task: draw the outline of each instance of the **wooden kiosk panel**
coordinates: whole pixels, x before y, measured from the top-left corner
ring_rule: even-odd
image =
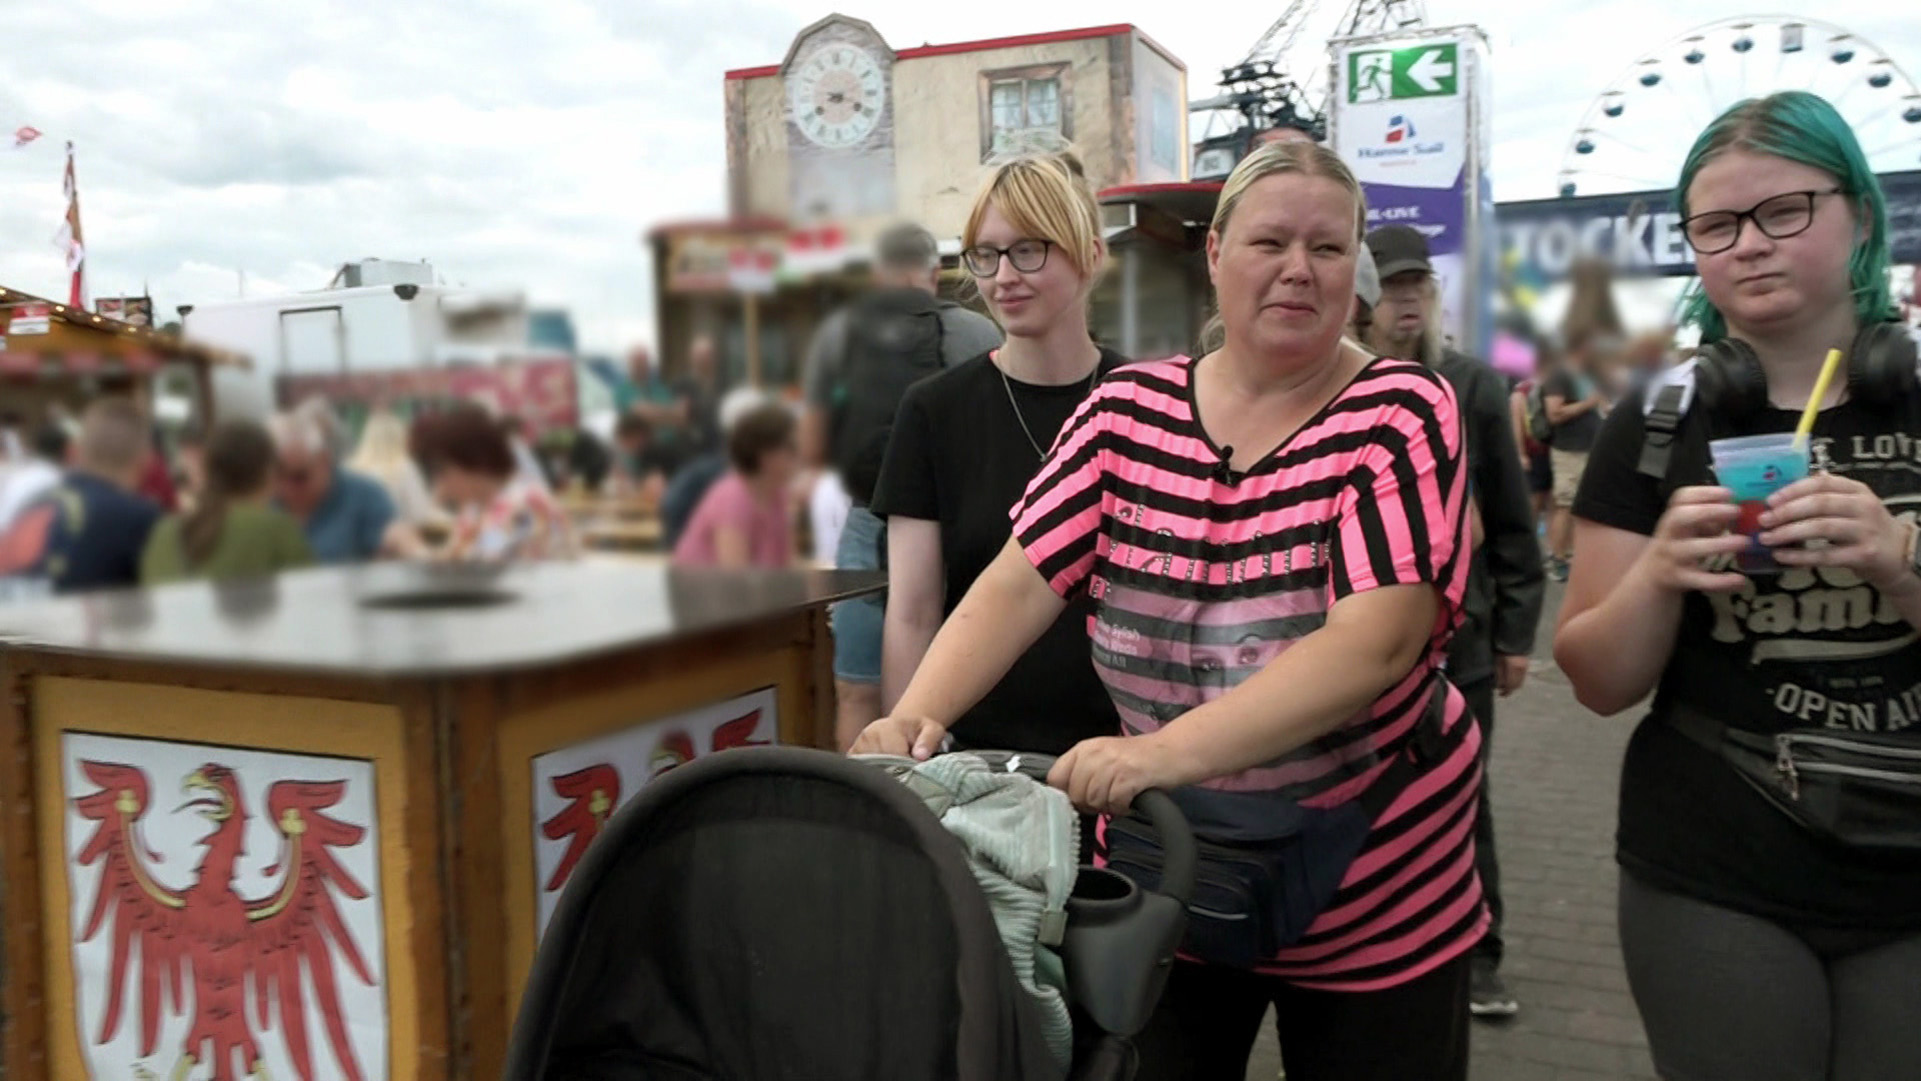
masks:
[[[627,680],[583,695],[560,698],[508,714],[499,724],[499,835],[506,873],[505,971],[519,975],[529,970],[539,937],[572,870],[608,817],[663,771],[708,754],[738,746],[816,743],[809,622],[802,616],[764,628],[771,633],[764,641],[735,641],[736,648],[717,648],[721,643],[692,643],[661,658],[682,661],[682,670],[675,678]],[[503,1009],[508,1024],[519,1007],[518,975]]]
[[[235,1074],[325,1078],[416,1078],[417,1062],[405,1049],[419,1047],[421,1005],[410,933],[416,923],[409,886],[417,871],[405,840],[409,807],[400,710],[368,703],[49,677],[33,688],[37,797],[50,1065],[55,1077],[197,1077],[224,1053]],[[248,990],[264,993],[267,1009],[249,1000]]]
[[[706,753],[765,742],[832,745],[829,602],[878,588],[880,575],[825,572],[706,574],[583,563],[475,572],[399,567],[316,570],[235,588],[189,585],[0,608],[0,926],[7,972],[0,1044],[9,1081],[204,1081],[219,1076],[416,1081],[497,1077],[540,927],[570,869],[611,812],[665,769]]]

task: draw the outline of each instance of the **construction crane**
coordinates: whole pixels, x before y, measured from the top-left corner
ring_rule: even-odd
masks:
[[[1190,103],[1190,114],[1209,114],[1194,148],[1193,177],[1198,180],[1223,178],[1254,145],[1262,132],[1291,128],[1319,142],[1326,136],[1325,104],[1329,92],[1327,44],[1331,39],[1388,33],[1426,24],[1422,0],[1354,0],[1342,8],[1312,0],[1293,0],[1239,62],[1222,70],[1219,95]]]

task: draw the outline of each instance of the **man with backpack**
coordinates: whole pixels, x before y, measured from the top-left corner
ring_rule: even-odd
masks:
[[[884,567],[885,542],[883,522],[868,510],[898,406],[908,387],[941,369],[993,349],[1003,340],[999,329],[988,318],[937,297],[940,261],[935,237],[919,225],[901,223],[879,236],[871,291],[828,316],[817,333],[805,363],[803,385],[807,408],[802,431],[802,451],[811,468],[836,470],[853,503],[842,530],[836,558],[837,568],[875,570]],[[833,611],[838,734],[844,747],[879,715],[884,599],[873,595],[837,604]]]

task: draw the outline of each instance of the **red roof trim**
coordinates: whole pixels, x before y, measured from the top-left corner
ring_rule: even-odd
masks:
[[[1139,34],[1143,42],[1185,73],[1186,68],[1178,59],[1131,24],[1124,23],[938,45],[928,45],[900,50],[895,54],[897,61],[996,49],[1022,47],[1087,39]],[[777,75],[781,69],[778,65],[729,70],[724,77],[728,80],[752,79]]]
[[[1004,48],[1020,47],[1125,35],[1134,31],[1132,24],[1113,24],[1102,26],[939,45],[930,45],[902,50],[897,55],[897,59],[929,57]]]

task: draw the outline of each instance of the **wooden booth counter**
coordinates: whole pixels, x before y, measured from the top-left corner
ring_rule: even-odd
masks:
[[[714,750],[773,742],[831,746],[833,708],[827,603],[879,587],[880,575],[841,572],[679,572],[656,566],[587,563],[480,570],[399,566],[315,570],[238,586],[189,585],[0,608],[0,807],[4,807],[4,1073],[13,1080],[205,1081],[210,1078],[428,1080],[497,1078],[523,978],[559,890],[610,812],[663,770]]]

